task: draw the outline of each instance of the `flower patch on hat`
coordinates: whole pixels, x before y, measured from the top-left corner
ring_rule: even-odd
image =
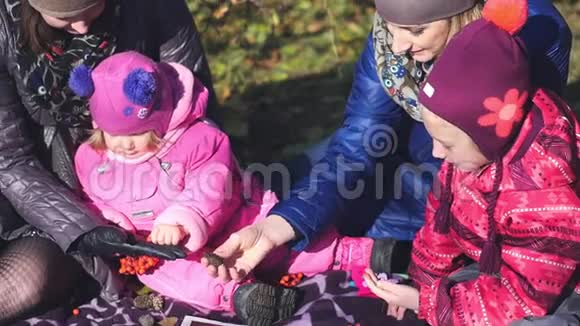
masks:
[[[513,88],[507,91],[503,100],[496,97],[488,97],[483,102],[484,107],[491,112],[483,115],[478,118],[478,124],[485,127],[491,126],[495,126],[496,135],[501,138],[505,138],[510,135],[515,123],[521,120],[523,116],[523,108],[528,98],[528,93],[524,91],[520,93],[517,89]]]
[[[139,119],[145,119],[150,115],[151,111],[149,108],[146,108],[144,107],[139,110],[137,115]]]

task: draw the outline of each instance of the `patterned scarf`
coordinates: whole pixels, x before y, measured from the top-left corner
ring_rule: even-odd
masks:
[[[107,7],[101,16],[92,24],[91,33],[83,35],[72,35],[64,40],[60,40],[52,44],[49,51],[37,55],[26,49],[19,49],[17,55],[17,72],[21,77],[21,81],[24,90],[21,94],[23,102],[32,117],[40,124],[46,127],[55,126],[91,128],[91,120],[86,100],[75,95],[68,87],[68,74],[76,66],[82,63],[92,68],[104,59],[113,54],[116,48],[116,37],[111,33],[119,20],[119,1],[107,1]],[[14,8],[19,7],[20,0],[14,0],[9,7]],[[13,15],[13,19],[18,23],[19,13]]]
[[[395,55],[391,49],[392,41],[392,36],[387,30],[385,21],[376,13],[373,28],[374,55],[377,65],[377,72],[382,85],[389,96],[408,113],[411,117],[417,121],[422,122],[420,111],[421,107],[418,100],[419,87],[431,69],[432,62],[424,63],[416,62],[408,54],[400,55]]]

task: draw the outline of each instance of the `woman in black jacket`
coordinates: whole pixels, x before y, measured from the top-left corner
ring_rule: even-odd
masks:
[[[76,193],[78,188],[71,158],[77,145],[86,137],[91,128],[90,119],[85,101],[75,96],[67,87],[67,76],[72,67],[81,64],[92,66],[114,53],[127,50],[137,50],[157,60],[178,62],[187,66],[211,89],[211,77],[198,34],[184,0],[3,0],[0,7],[0,325],[33,312],[41,304],[69,297],[72,286],[84,268],[102,287],[102,294],[109,299],[118,296],[119,283],[100,257],[116,254],[147,254],[174,260],[184,254],[179,248],[156,246],[135,241],[113,226],[98,225],[93,212]]]

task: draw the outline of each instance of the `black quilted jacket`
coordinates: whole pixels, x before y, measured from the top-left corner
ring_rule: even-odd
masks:
[[[16,0],[2,0],[0,6],[0,238],[6,240],[16,238],[33,227],[50,236],[65,251],[72,251],[71,245],[79,236],[95,227],[99,218],[90,211],[77,194],[72,157],[77,144],[73,144],[67,126],[44,126],[30,116],[19,94],[29,90],[17,88],[19,75],[13,74],[11,68],[17,44],[18,24],[14,22],[18,15],[11,3]],[[197,30],[184,0],[121,0],[120,29],[114,32],[118,38],[117,52],[128,50],[137,50],[157,60],[181,63],[191,68],[198,77],[211,89],[211,76]],[[80,257],[75,255],[83,264],[86,270],[103,285],[103,294],[113,298],[118,290],[118,284],[110,270],[99,258]],[[51,142],[47,144],[47,129],[52,131]]]

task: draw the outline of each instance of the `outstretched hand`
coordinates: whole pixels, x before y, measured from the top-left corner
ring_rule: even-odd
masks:
[[[211,276],[216,277],[225,282],[232,280],[239,281],[249,274],[271,251],[277,247],[282,245],[291,240],[295,237],[294,231],[290,224],[281,217],[273,215],[258,223],[247,227],[246,227],[230,236],[226,241],[212,253],[223,258],[225,263],[218,266],[212,265],[205,257],[201,259],[202,265],[206,267]]]

